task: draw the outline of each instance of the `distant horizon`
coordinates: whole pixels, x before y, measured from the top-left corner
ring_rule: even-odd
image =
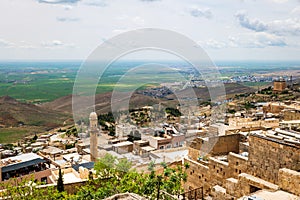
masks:
[[[0,62],[84,62],[87,60],[79,59],[0,59]],[[298,60],[288,59],[290,60],[275,60],[277,59],[271,60],[264,60],[256,59],[258,60],[250,59],[245,59],[241,60],[237,59],[236,60],[232,59],[225,60],[221,59],[223,60],[211,60],[214,62],[266,62],[299,62],[300,65],[300,59]],[[116,61],[122,61],[126,62],[135,61],[139,62],[146,61],[154,61],[173,62],[184,62],[184,60],[166,59],[162,60],[164,59],[120,59]]]

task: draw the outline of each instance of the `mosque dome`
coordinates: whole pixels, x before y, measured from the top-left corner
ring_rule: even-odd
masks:
[[[91,112],[89,118],[91,120],[97,120],[98,119],[97,114],[96,112]]]

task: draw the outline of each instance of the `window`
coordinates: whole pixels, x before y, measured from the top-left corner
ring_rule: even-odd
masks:
[[[236,162],[236,166],[237,165],[240,163]]]
[[[164,146],[160,146],[159,149],[164,149]]]

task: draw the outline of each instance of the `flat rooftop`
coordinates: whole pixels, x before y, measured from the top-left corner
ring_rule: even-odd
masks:
[[[179,160],[187,156],[188,154],[188,149],[185,149],[182,148],[178,149],[171,149],[163,151],[162,150],[158,150],[158,153],[157,151],[151,152],[161,158],[164,158],[171,162],[174,161]]]
[[[117,147],[126,146],[133,145],[133,143],[129,141],[125,141],[123,142],[117,143],[112,145],[112,146]]]
[[[65,184],[68,183],[81,182],[82,180],[82,179],[77,177],[74,173],[70,172],[70,173],[63,174],[63,179]]]
[[[11,164],[17,163],[24,162],[40,158],[40,159],[44,159],[42,157],[34,153],[26,153],[24,154],[23,154],[7,158],[1,160],[1,163],[9,162],[13,162]]]
[[[28,153],[26,154],[22,154],[17,156],[11,157],[4,159],[1,161],[2,169],[2,173],[4,172],[8,172],[21,169],[27,167],[43,163],[47,162],[41,157],[34,153]]]
[[[279,190],[280,191],[273,192],[265,190],[260,190],[248,196],[254,196],[264,200],[300,200],[300,197],[298,197],[290,193]],[[243,197],[238,200],[242,200],[245,198]]]

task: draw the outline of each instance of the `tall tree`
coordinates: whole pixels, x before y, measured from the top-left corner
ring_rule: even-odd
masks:
[[[63,192],[64,190],[63,176],[62,175],[61,168],[59,168],[59,176],[57,182],[57,189],[59,192]]]

